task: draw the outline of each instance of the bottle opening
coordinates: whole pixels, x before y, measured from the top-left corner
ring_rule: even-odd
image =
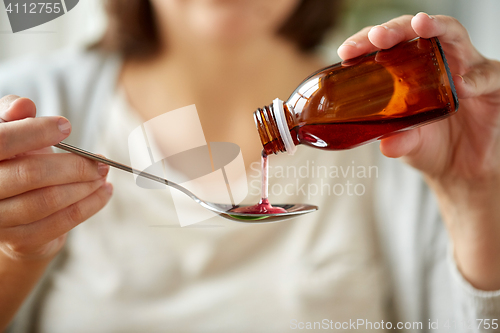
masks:
[[[254,119],[264,151],[267,155],[276,154],[280,152],[286,152],[289,154],[294,154],[296,150],[297,138],[293,139],[294,133],[291,133],[291,129],[296,126],[293,114],[293,107],[276,98],[276,100],[271,104],[258,109],[254,113]]]
[[[286,151],[289,155],[293,155],[296,151],[296,146],[292,138],[286,119],[284,109],[284,102],[277,98],[273,102],[273,111],[277,126],[282,140]],[[287,105],[288,109],[292,110],[292,105]]]

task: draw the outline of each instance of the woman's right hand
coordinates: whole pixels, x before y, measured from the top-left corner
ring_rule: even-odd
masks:
[[[13,259],[25,259],[50,258],[58,252],[64,243],[67,232],[96,213],[105,206],[112,194],[112,185],[105,182],[109,167],[70,153],[53,153],[51,147],[69,136],[71,129],[69,121],[62,117],[47,117],[35,118],[36,108],[31,100],[11,95],[0,98],[0,250]]]

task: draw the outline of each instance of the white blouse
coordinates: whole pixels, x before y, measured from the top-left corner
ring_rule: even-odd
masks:
[[[388,288],[375,231],[374,184],[379,175],[373,147],[365,146],[350,151],[324,152],[301,146],[294,156],[270,156],[270,202],[302,202],[318,205],[320,211],[285,222],[269,224],[240,224],[217,217],[186,227],[180,227],[170,191],[141,188],[135,184],[134,175],[112,168],[107,179],[114,184],[114,195],[106,207],[92,218],[75,228],[68,237],[66,262],[52,277],[51,288],[44,299],[38,315],[38,330],[43,333],[73,332],[287,332],[311,325],[315,328],[307,331],[322,331],[326,326],[361,319],[375,323],[387,320],[386,308]],[[93,151],[126,164],[130,162],[127,140],[130,133],[141,124],[141,120],[126,102],[122,93],[116,93],[104,131],[100,134]],[[260,176],[253,167],[247,175],[249,194],[245,202],[256,203],[259,197]]]

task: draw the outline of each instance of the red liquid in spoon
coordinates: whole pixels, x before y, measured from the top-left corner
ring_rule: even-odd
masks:
[[[286,210],[280,207],[274,207],[269,203],[268,196],[268,157],[266,153],[262,151],[261,159],[262,177],[262,182],[261,199],[259,203],[255,205],[247,207],[242,207],[231,210],[231,212],[243,213],[254,214],[273,214],[286,213]]]

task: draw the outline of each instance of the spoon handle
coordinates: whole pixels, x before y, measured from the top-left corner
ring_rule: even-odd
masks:
[[[178,185],[165,179],[133,168],[90,152],[63,142],[58,143],[60,144],[53,145],[58,148],[90,159],[99,162],[103,163],[108,165],[137,175],[143,177],[147,178],[151,180],[156,181],[168,186]]]
[[[95,161],[103,163],[108,165],[145,178],[161,183],[165,185],[176,189],[182,192],[187,195],[192,199],[197,202],[201,204],[206,205],[206,203],[195,195],[190,191],[174,182],[168,180],[143,171],[138,170],[128,166],[109,159],[63,142],[59,142],[61,143],[54,145],[54,147],[88,158]]]

